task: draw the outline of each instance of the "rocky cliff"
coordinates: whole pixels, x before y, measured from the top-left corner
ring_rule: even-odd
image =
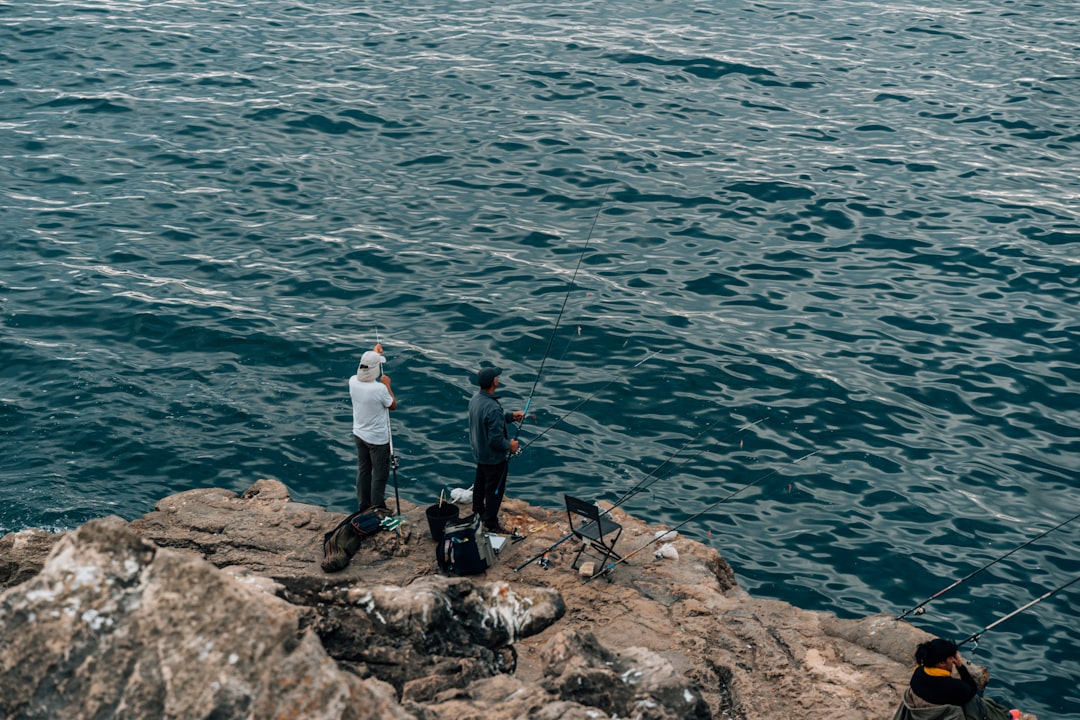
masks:
[[[806,718],[889,719],[910,672],[911,652],[926,634],[882,616],[851,621],[751,597],[737,586],[732,570],[715,550],[681,537],[672,541],[673,557],[654,557],[655,545],[617,566],[608,578],[587,582],[569,565],[579,546],[564,541],[548,554],[549,564],[514,568],[562,538],[568,529],[566,516],[507,500],[503,523],[527,536],[505,546],[487,574],[466,578],[439,575],[424,508],[402,504],[407,519],[399,529],[368,537],[345,571],[329,574],[320,569],[323,535],[344,516],[292,501],[284,484],[261,479],[241,495],[218,489],[196,490],[164,498],[149,515],[133,522],[107,517],[60,536],[31,530],[0,538],[0,716],[7,718],[173,718],[185,720],[247,718],[477,720],[604,718],[774,720]],[[625,552],[648,544],[658,530],[615,510],[613,515],[626,528],[618,546]]]

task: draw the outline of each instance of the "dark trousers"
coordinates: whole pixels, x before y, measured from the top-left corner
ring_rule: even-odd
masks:
[[[390,444],[377,445],[368,443],[355,435],[353,436],[357,451],[358,463],[356,486],[357,495],[360,509],[365,509],[372,507],[385,506],[385,491],[389,474],[390,460]]]
[[[486,527],[491,528],[498,527],[498,514],[504,495],[508,473],[508,460],[495,464],[478,464],[473,489],[473,512],[480,515]]]

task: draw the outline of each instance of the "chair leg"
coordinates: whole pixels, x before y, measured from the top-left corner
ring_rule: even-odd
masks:
[[[572,569],[576,570],[580,558],[586,547],[586,543],[582,542],[580,547],[571,565]]]
[[[618,559],[613,550],[609,550],[609,551],[604,559],[604,567],[605,569],[609,568],[612,564],[611,562],[613,558]],[[608,581],[611,582],[611,574],[612,573],[608,572]]]
[[[599,543],[592,543],[592,547],[601,557],[601,563],[599,567],[596,571],[593,576],[605,571],[612,559],[618,560],[622,558],[615,552],[613,548]],[[608,575],[608,581],[611,582],[610,572]]]

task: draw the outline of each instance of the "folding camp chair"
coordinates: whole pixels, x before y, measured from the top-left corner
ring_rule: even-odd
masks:
[[[608,514],[595,505],[569,495],[565,495],[566,507],[572,535],[582,540],[582,544],[571,566],[575,570],[585,548],[590,547],[602,556],[603,560],[593,576],[605,571],[611,560],[622,560],[615,550],[615,545],[622,531],[622,526],[611,519]]]

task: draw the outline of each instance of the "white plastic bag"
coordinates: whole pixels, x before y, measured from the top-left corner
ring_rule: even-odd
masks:
[[[673,544],[669,543],[665,543],[658,548],[655,553],[655,557],[658,559],[664,558],[679,561],[679,555],[677,550]]]

